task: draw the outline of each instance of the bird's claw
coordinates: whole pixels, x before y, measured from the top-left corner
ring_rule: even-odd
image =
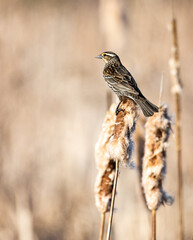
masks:
[[[118,115],[120,111],[124,111],[123,112],[125,111],[121,108],[119,108],[121,104],[122,101],[121,100],[117,106],[115,113],[116,113],[116,117]]]
[[[115,114],[116,112],[116,117],[119,113],[119,112],[123,111],[124,113],[124,109],[118,108],[117,107]]]

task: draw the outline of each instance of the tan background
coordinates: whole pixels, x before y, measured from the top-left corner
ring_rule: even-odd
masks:
[[[94,183],[96,175],[94,152],[94,147],[106,110],[106,96],[107,88],[102,76],[104,64],[93,57],[105,50],[111,50],[118,53],[123,63],[132,73],[145,96],[154,103],[158,103],[160,80],[164,72],[164,88],[163,101],[169,105],[171,114],[175,120],[173,100],[170,89],[170,80],[168,63],[170,55],[171,37],[168,28],[172,14],[170,1],[153,0],[103,1],[45,1],[16,0],[10,1],[0,0],[0,7],[0,125],[0,240],[11,240],[15,239],[26,240],[58,240],[62,239],[75,240],[89,240],[98,238],[100,215],[95,206],[94,197]],[[193,235],[192,225],[193,217],[193,167],[192,154],[193,130],[192,123],[193,83],[192,79],[193,73],[193,1],[175,1],[175,14],[178,20],[178,28],[181,64],[181,74],[184,85],[182,107],[183,105],[183,163],[185,239],[192,239]],[[137,171],[121,168],[113,227],[113,239],[150,239],[151,232],[149,215],[140,196]],[[167,161],[168,167],[164,188],[177,199],[172,207],[160,207],[157,218],[159,239],[169,240],[177,238],[178,231],[177,196],[177,169],[174,136],[171,135]]]

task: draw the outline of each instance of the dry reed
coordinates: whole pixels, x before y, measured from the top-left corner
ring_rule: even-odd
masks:
[[[179,212],[179,232],[180,240],[184,240],[184,236],[183,205],[183,195],[182,197],[183,191],[182,170],[182,154],[181,133],[181,100],[182,84],[180,76],[180,70],[179,51],[177,33],[177,24],[176,19],[172,19],[171,25],[172,39],[171,57],[169,63],[170,67],[170,71],[172,83],[172,92],[174,95],[175,102],[176,122],[176,129],[175,133],[176,137],[177,161],[178,167],[178,192],[179,206],[178,204]]]
[[[152,117],[148,118],[146,125],[145,148],[144,153],[143,166],[143,170],[142,183],[144,190],[147,206],[152,212],[152,239],[156,239],[156,211],[160,205],[165,203],[169,205],[173,204],[173,198],[166,193],[163,189],[163,182],[166,172],[166,150],[171,129],[171,121],[168,115],[168,111],[167,106],[163,105],[165,106],[160,107],[159,112],[154,114]]]

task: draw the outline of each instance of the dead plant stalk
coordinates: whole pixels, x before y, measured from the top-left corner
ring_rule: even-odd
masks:
[[[113,215],[114,209],[115,199],[117,184],[118,177],[119,167],[119,160],[116,160],[116,165],[115,176],[112,195],[111,210],[110,208],[109,223],[107,233],[107,240],[110,240],[111,231],[112,225]]]
[[[101,222],[100,231],[99,240],[103,240],[104,231],[105,219],[105,212],[101,212]]]
[[[154,210],[156,209],[152,210],[152,240],[156,240],[156,210]]]
[[[183,209],[183,191],[182,170],[182,155],[181,134],[181,101],[182,85],[180,75],[180,70],[179,51],[177,33],[177,23],[176,19],[173,18],[171,23],[172,43],[170,65],[170,69],[172,84],[172,92],[174,95],[175,106],[176,118],[176,127],[175,131],[176,139],[177,163],[178,169],[178,197],[179,203],[178,201],[179,217],[179,234],[180,240],[184,240],[184,230]]]

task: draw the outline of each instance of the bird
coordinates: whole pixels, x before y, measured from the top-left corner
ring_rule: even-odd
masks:
[[[116,109],[116,115],[121,111],[123,110],[119,108],[122,101],[126,98],[132,99],[136,104],[138,104],[142,111],[145,117],[149,117],[151,116],[156,112],[158,112],[158,107],[152,103],[146,98],[144,96],[139,89],[135,80],[131,74],[122,64],[120,59],[116,53],[110,51],[106,51],[95,57],[101,59],[105,62],[105,66],[103,72],[103,76],[107,84],[111,89],[118,97],[120,101]]]

